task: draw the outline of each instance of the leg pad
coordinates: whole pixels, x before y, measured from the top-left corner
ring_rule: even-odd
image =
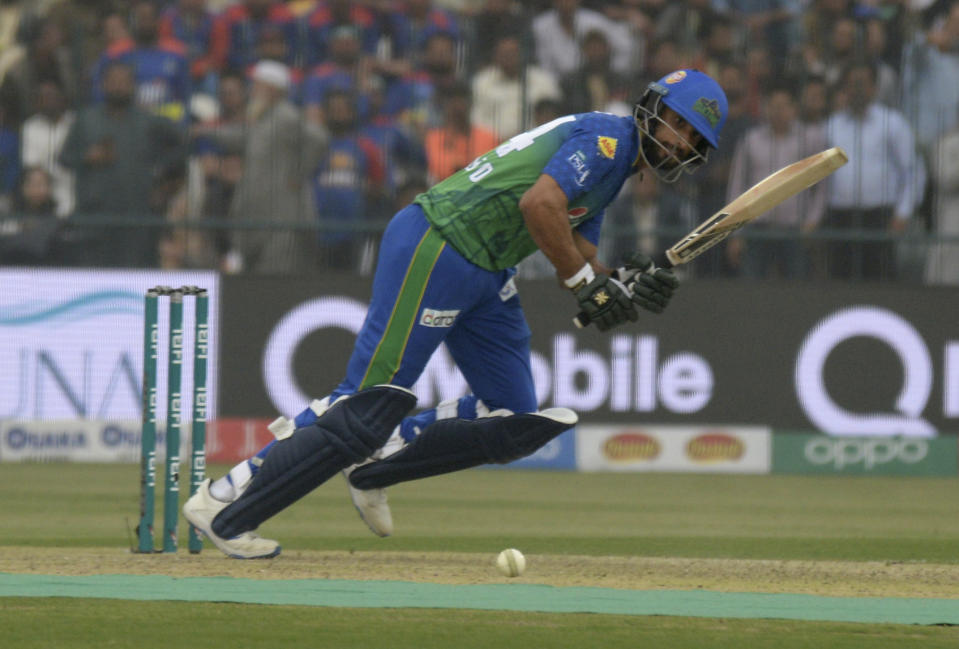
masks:
[[[384,459],[358,467],[350,476],[351,485],[360,489],[383,488],[400,482],[453,472],[487,463],[507,463],[530,454],[576,423],[577,417],[573,411],[563,408],[554,408],[539,412],[497,417],[490,417],[473,420],[447,419],[438,420],[428,426],[404,449]]]
[[[377,386],[350,396],[341,398],[312,424],[299,429],[289,437],[276,442],[243,495],[218,514],[210,526],[218,536],[229,539],[243,532],[254,530],[263,522],[298,500],[348,466],[364,460],[385,443],[393,430],[415,404],[415,396],[407,390],[393,386]]]

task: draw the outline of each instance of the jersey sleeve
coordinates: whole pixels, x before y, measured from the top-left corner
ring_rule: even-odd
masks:
[[[543,168],[543,173],[552,177],[566,194],[567,200],[571,202],[597,185],[605,175],[621,164],[620,158],[627,155],[625,143],[619,143],[618,132],[605,135],[601,131],[585,128],[579,128],[564,142]]]
[[[595,216],[585,221],[574,229],[591,243],[597,246],[599,245],[600,232],[605,213],[604,209]]]

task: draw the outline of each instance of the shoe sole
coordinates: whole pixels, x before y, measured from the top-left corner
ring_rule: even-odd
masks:
[[[232,554],[220,547],[212,537],[201,529],[194,525],[199,532],[208,539],[222,552],[229,558],[240,560],[252,560],[269,559],[274,558],[280,554],[282,550],[282,546],[278,545],[272,553],[268,554],[253,556],[244,556],[236,554]]]
[[[282,546],[278,545],[272,553],[254,556],[244,556],[231,553],[220,546],[210,533],[205,530],[191,518],[189,511],[185,505],[183,509],[184,518],[201,534],[208,539],[222,552],[228,557],[233,559],[246,560],[269,559],[278,556],[281,552]]]

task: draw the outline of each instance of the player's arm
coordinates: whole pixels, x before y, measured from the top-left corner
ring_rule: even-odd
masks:
[[[560,186],[551,176],[544,174],[522,195],[519,205],[529,232],[535,243],[553,265],[561,279],[565,280],[575,277],[587,264],[587,259],[575,242],[573,233],[567,216],[568,202],[566,195]]]
[[[602,263],[598,258],[598,247],[577,231],[573,230],[572,232],[574,243],[581,254],[590,265],[596,273],[612,274],[613,270]]]
[[[565,192],[551,176],[544,174],[524,194],[519,203],[527,228],[536,244],[554,266],[563,282],[574,294],[581,308],[601,330],[638,319],[638,314],[628,291],[624,285],[603,272],[597,272],[578,246],[567,216],[568,202]],[[595,253],[587,248],[586,253],[595,261]]]

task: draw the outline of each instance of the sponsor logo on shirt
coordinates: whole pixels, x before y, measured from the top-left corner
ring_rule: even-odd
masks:
[[[613,159],[615,156],[618,140],[615,138],[604,136],[598,136],[598,147],[601,154],[607,158]]]
[[[427,308],[422,313],[419,322],[420,325],[428,327],[451,327],[461,310],[438,310]]]
[[[584,153],[578,150],[567,158],[568,161],[576,172],[576,183],[582,187],[591,170],[586,167],[586,157]]]

